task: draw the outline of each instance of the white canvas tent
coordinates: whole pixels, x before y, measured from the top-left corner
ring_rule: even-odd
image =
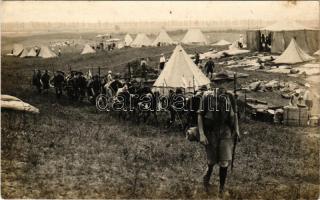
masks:
[[[96,53],[96,51],[88,44],[86,44],[83,49],[81,53],[81,54],[85,54]]]
[[[27,55],[27,57],[36,57],[37,55],[37,53],[34,48],[31,48]]]
[[[135,47],[150,46],[152,43],[150,39],[143,33],[139,33],[136,37],[134,41],[130,44],[130,46]]]
[[[128,34],[126,34],[124,38],[124,46],[130,46],[130,45],[133,41],[132,37]]]
[[[303,51],[298,45],[295,40],[296,39],[292,39],[289,45],[285,51],[275,60],[274,59],[274,63],[281,64],[292,64],[304,62],[309,61],[314,59],[314,58]]]
[[[208,42],[206,38],[203,34],[200,29],[192,29],[188,30],[188,31],[184,37],[181,42],[185,44],[200,44],[205,45],[203,44],[208,44]]]
[[[221,40],[213,44],[215,46],[225,46],[233,44],[225,40]]]
[[[170,37],[165,30],[161,30],[159,34],[155,40],[153,41],[152,45],[155,46],[156,46],[160,44],[160,46],[174,44],[173,40]]]
[[[13,47],[13,56],[20,56],[24,49],[22,44],[14,44]]]
[[[210,81],[194,63],[188,55],[184,50],[181,45],[178,45],[173,52],[170,58],[166,64],[163,70],[155,82],[153,87],[158,90],[167,93],[169,89],[176,88],[180,87],[185,88],[186,92],[191,92],[195,89],[197,89],[201,86],[210,84]]]
[[[42,46],[40,47],[40,51],[38,55],[38,56],[44,58],[48,58],[57,57],[57,55],[53,52],[46,46]]]
[[[319,50],[315,52],[314,55],[320,56],[320,50]]]
[[[18,57],[23,58],[27,57],[28,51],[26,48],[24,49],[23,50],[20,56]]]

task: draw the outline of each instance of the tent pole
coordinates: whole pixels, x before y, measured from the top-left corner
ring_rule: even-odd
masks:
[[[164,84],[163,82],[162,93],[164,96]]]
[[[193,83],[194,95],[195,93],[195,86],[194,75],[193,77]]]

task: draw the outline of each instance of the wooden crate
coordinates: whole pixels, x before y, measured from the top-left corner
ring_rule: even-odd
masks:
[[[318,116],[314,116],[310,118],[310,123],[309,121],[311,127],[312,126],[319,126],[320,125],[319,121],[320,123],[319,118]]]
[[[308,120],[309,112],[307,108],[305,107],[291,107],[288,106],[284,107],[283,121],[285,125],[294,126],[307,126],[308,124]]]

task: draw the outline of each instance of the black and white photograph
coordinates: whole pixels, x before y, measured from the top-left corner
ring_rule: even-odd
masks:
[[[320,1],[289,1],[1,1],[1,9],[1,199],[245,199],[292,199],[319,199],[320,77]]]

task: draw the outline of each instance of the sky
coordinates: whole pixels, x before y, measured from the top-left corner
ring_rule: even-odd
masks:
[[[177,21],[188,20],[235,20],[240,19],[277,20],[302,20],[319,20],[319,1],[296,1],[296,3],[289,3],[286,1],[248,1],[244,2],[236,1],[203,1],[199,2],[191,1],[161,1],[117,1],[46,1],[42,2],[38,1],[9,1],[5,2],[1,1],[1,14],[2,22],[99,22],[119,22],[142,21],[169,21],[173,20]]]

